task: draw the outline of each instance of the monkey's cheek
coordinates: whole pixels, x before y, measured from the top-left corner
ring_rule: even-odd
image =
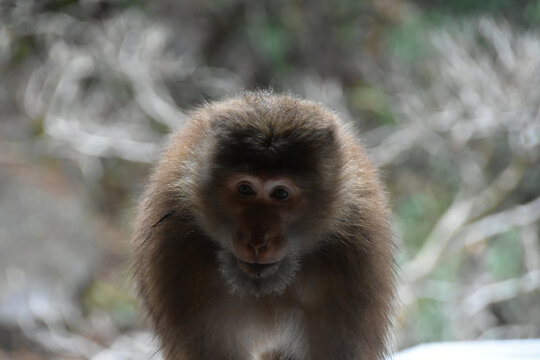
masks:
[[[268,277],[274,274],[278,271],[280,265],[279,261],[274,263],[266,264],[252,263],[248,263],[237,259],[237,263],[239,268],[246,274],[250,277],[256,279],[263,279]]]

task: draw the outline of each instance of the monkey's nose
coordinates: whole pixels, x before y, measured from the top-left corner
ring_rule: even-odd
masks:
[[[256,256],[262,253],[268,249],[268,244],[264,242],[256,241],[250,241],[249,240],[248,245],[253,252]]]

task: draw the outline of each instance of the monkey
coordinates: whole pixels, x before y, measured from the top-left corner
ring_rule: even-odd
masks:
[[[383,359],[387,352],[394,297],[394,243],[387,200],[378,173],[350,128],[333,112],[317,102],[260,90],[215,102],[206,103],[192,111],[186,124],[172,135],[151,175],[137,210],[133,239],[133,270],[138,292],[166,360],[252,360]]]

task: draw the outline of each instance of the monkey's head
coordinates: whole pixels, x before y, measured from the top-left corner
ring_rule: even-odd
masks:
[[[320,247],[331,228],[337,189],[342,189],[340,175],[341,160],[337,121],[334,115],[315,103],[285,97],[248,96],[236,100],[207,107],[201,116],[207,124],[204,139],[200,149],[201,157],[196,188],[197,217],[202,228],[219,247],[219,270],[232,290],[240,294],[263,295],[283,292],[301,269],[303,258]]]

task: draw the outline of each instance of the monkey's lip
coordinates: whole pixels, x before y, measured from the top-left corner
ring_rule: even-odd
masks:
[[[268,263],[248,262],[237,259],[237,262],[241,270],[251,277],[258,278],[263,278],[271,275],[276,272],[280,265],[280,261]]]

